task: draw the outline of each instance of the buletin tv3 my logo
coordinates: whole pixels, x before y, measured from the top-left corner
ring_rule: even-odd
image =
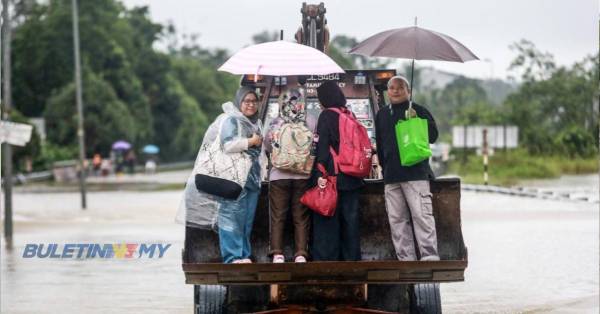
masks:
[[[26,244],[22,257],[27,258],[73,259],[90,259],[94,258],[113,259],[119,259],[162,258],[167,251],[171,246],[171,244],[153,243],[123,243],[103,244],[95,243],[61,244],[53,243],[45,244],[42,243],[38,244]]]

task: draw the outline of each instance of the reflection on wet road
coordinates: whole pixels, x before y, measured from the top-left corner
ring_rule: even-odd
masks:
[[[157,192],[89,192],[90,209],[83,211],[79,209],[79,195],[75,193],[18,193],[14,195],[15,230],[13,251],[7,251],[2,242],[1,261],[1,312],[7,313],[192,313],[192,286],[185,285],[181,265],[181,251],[183,244],[183,228],[173,222],[180,198],[180,191]],[[598,204],[521,198],[492,194],[462,192],[462,218],[464,239],[469,251],[469,263],[463,283],[441,284],[444,313],[501,312],[547,312],[598,313],[598,235]],[[163,259],[137,259],[133,260],[101,259],[82,260],[70,259],[25,259],[21,257],[25,243],[110,243],[115,242],[152,243],[173,243]],[[598,190],[597,177],[589,183]]]
[[[173,219],[179,202],[180,192],[104,192],[88,194],[90,207],[86,212],[79,209],[79,195],[75,193],[41,194],[15,194],[15,246],[12,252],[7,252],[2,244],[2,313],[191,313],[193,308],[193,287],[184,284],[184,277],[181,268],[181,253],[184,235],[183,227],[174,223]],[[66,259],[25,259],[21,257],[25,243],[173,243],[162,259],[90,259],[86,260]]]
[[[598,313],[598,269],[599,261],[598,204],[532,199],[469,192],[462,195],[462,208],[463,234],[469,255],[469,265],[465,274],[465,282],[441,285],[443,307],[446,312],[497,312],[510,313],[530,311],[539,312],[575,310],[571,313]]]

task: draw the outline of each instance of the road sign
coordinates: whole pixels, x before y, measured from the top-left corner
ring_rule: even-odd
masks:
[[[492,126],[466,126],[466,137],[465,134],[465,126],[454,126],[452,130],[452,147],[465,147],[465,141],[467,148],[479,148],[483,146],[483,132],[485,129],[487,133],[488,147],[491,148],[518,148],[518,127],[510,125],[505,126],[499,125]]]
[[[21,146],[25,146],[30,140],[33,127],[31,125],[11,122],[5,121],[0,121],[0,143],[6,142],[13,145]]]

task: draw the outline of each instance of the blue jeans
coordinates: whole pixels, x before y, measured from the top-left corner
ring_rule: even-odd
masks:
[[[261,190],[250,190],[245,187],[239,199],[231,201],[224,201],[219,209],[218,226],[221,255],[224,263],[230,263],[235,260],[240,259],[249,258],[251,254],[250,238],[258,199]]]

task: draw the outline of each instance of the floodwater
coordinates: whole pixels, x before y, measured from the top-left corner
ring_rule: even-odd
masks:
[[[170,191],[166,192],[104,192],[88,194],[88,210],[82,211],[79,207],[80,198],[78,193],[32,194],[14,194],[15,225],[13,238],[14,246],[13,251],[7,251],[2,243],[1,313],[193,313],[193,287],[184,284],[184,277],[181,268],[181,251],[183,247],[184,231],[182,226],[175,224],[173,219],[179,202],[180,192]],[[172,243],[162,259],[47,259],[27,259],[22,257],[25,243]]]
[[[461,205],[463,234],[469,257],[469,265],[465,273],[465,282],[441,284],[443,308],[446,313],[599,313],[599,220],[598,203],[548,200],[469,192],[463,192]],[[599,187],[596,180],[596,192]]]
[[[181,191],[139,192],[95,192],[87,194],[89,207],[85,212],[79,208],[79,193],[30,193],[22,191],[14,194],[14,248],[8,251],[2,241],[1,256],[1,313],[191,313],[193,308],[193,287],[185,284],[181,266],[181,252],[183,245],[183,227],[173,222],[180,198]],[[470,192],[463,192],[461,201],[463,234],[469,253],[469,265],[465,274],[465,282],[441,284],[444,313],[598,313],[599,283],[599,218],[598,203],[549,200]],[[27,259],[22,257],[24,246],[28,243],[172,243],[163,259]],[[598,176],[586,176],[539,182],[530,185],[557,188],[572,188],[574,184],[583,182],[582,189],[598,190]]]

